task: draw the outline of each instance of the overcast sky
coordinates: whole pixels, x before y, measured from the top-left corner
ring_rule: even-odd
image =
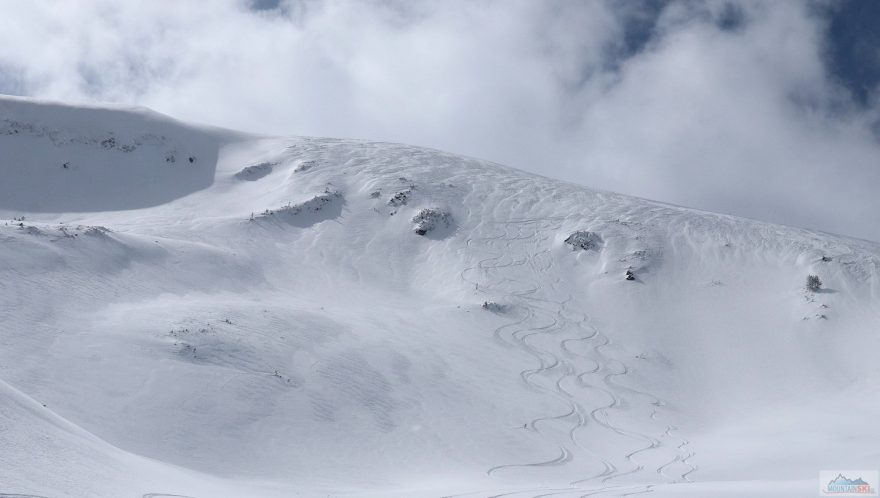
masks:
[[[0,93],[75,101],[109,101],[145,105],[179,118],[256,132],[373,139],[436,147],[591,186],[704,209],[880,240],[880,106],[876,97],[880,70],[880,2],[872,0],[827,3],[815,1],[486,1],[414,0],[336,1],[214,0],[210,1],[0,0]]]

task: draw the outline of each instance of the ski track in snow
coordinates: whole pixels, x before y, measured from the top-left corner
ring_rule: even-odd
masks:
[[[523,369],[519,375],[525,385],[567,405],[569,410],[530,419],[525,427],[530,431],[542,434],[541,423],[552,421],[564,421],[570,424],[567,440],[559,443],[559,455],[550,459],[498,465],[487,470],[487,476],[498,477],[504,473],[529,468],[536,469],[566,465],[584,457],[598,461],[604,469],[597,474],[570,482],[571,489],[546,490],[534,497],[570,494],[577,488],[592,483],[605,483],[624,476],[641,473],[644,469],[637,459],[638,454],[665,446],[660,438],[671,439],[671,425],[658,438],[622,427],[613,423],[613,410],[621,410],[623,395],[647,399],[652,406],[650,417],[654,420],[664,403],[655,396],[614,382],[614,377],[627,376],[630,367],[604,350],[611,345],[610,339],[595,328],[589,316],[582,313],[580,320],[571,320],[565,315],[577,313],[566,308],[573,296],[553,300],[554,284],[540,289],[531,282],[522,280],[521,270],[516,276],[504,275],[506,270],[527,268],[535,282],[548,281],[547,275],[553,272],[554,261],[548,247],[551,239],[561,228],[561,219],[529,219],[492,223],[493,232],[482,237],[467,239],[468,248],[480,246],[492,254],[460,272],[462,279],[487,298],[504,300],[523,313],[522,317],[499,327],[493,332],[496,339],[509,346],[519,347],[536,360],[537,367]],[[645,446],[623,455],[629,469],[621,469],[611,461],[616,455],[599,455],[577,439],[577,433],[589,423],[594,423],[623,437],[644,442]],[[695,466],[680,476],[672,477],[663,472],[666,468],[678,462],[687,463],[693,455],[683,449],[689,442],[681,437],[681,443],[674,447],[676,455],[670,460],[653,470],[667,483],[686,482],[688,474],[696,470]],[[578,397],[563,386],[567,381],[602,393],[609,399],[609,403],[586,409]],[[530,343],[529,338],[551,336],[558,340],[558,351],[547,350]],[[568,344],[575,341],[591,344],[593,356],[586,356],[572,351]],[[651,492],[654,483],[629,489],[622,496]],[[556,377],[551,388],[533,380],[544,375]],[[613,486],[593,490],[583,496],[610,493],[619,487]],[[537,490],[520,490],[494,496],[512,496]],[[519,284],[520,288],[512,287],[511,283]]]

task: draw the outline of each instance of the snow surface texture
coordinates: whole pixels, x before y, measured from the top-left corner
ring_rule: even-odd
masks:
[[[666,205],[581,187],[442,152],[393,144],[310,138],[265,138],[188,126],[145,110],[76,107],[5,97],[0,100],[0,335],[0,496],[83,497],[402,496],[625,496],[648,492],[655,496],[814,496],[819,469],[876,468],[880,460],[878,347],[880,343],[880,248],[878,244]],[[825,285],[814,293],[804,289],[807,274],[818,275]],[[435,229],[415,234],[423,221]]]

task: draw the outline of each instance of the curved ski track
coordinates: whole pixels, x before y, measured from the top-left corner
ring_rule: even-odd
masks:
[[[673,449],[675,457],[653,470],[667,483],[689,482],[688,475],[698,469],[687,461],[695,455],[686,449],[690,441],[671,434],[677,427],[669,425],[656,437],[623,427],[614,422],[613,413],[628,406],[649,403],[651,407],[650,420],[655,420],[665,403],[654,395],[619,384],[613,379],[628,375],[630,368],[610,351],[611,340],[594,325],[590,316],[568,308],[573,296],[557,298],[559,277],[552,279],[553,284],[542,288],[537,284],[553,271],[554,261],[549,249],[552,236],[561,229],[563,218],[540,218],[488,223],[493,232],[485,236],[468,239],[467,248],[486,250],[486,257],[460,272],[460,277],[488,300],[501,300],[519,315],[516,319],[495,329],[494,338],[508,347],[517,347],[535,359],[536,366],[522,369],[519,376],[526,386],[562,403],[568,409],[529,420],[523,427],[552,441],[559,449],[556,457],[497,465],[487,470],[487,476],[498,477],[507,472],[571,465],[575,460],[591,460],[603,467],[599,473],[568,482],[568,488],[537,488],[513,490],[492,496],[529,496],[538,497],[559,495],[578,496],[627,496],[651,492],[657,484],[606,484],[614,479],[646,471],[638,459],[638,455],[660,448]],[[618,455],[600,455],[578,438],[578,432],[590,423],[624,438],[644,442],[643,446],[624,455],[621,462]],[[542,425],[551,421],[569,423],[567,438],[559,442],[542,431]],[[608,398],[608,402],[587,408],[582,397],[571,391],[575,388],[593,390]],[[667,469],[678,462],[690,468],[678,476],[666,474]],[[590,354],[578,353],[568,346],[576,342],[590,344]],[[556,345],[553,349],[536,345],[537,339],[553,338]],[[547,377],[554,379],[550,385],[539,381]],[[614,458],[625,465],[621,468],[613,462]],[[475,492],[456,496],[473,496],[480,493]]]

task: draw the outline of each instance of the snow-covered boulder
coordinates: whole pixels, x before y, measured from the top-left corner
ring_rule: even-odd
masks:
[[[396,192],[388,201],[386,205],[394,207],[399,207],[407,204],[411,194],[411,190],[407,189]]]
[[[95,226],[81,225],[76,228],[77,231],[81,231],[85,235],[93,237],[106,237],[111,230],[103,226]]]
[[[314,167],[319,163],[315,160],[306,160],[301,162],[294,168],[294,172],[297,173],[306,172]]]
[[[576,231],[567,238],[565,239],[564,243],[571,245],[573,248],[583,250],[600,250],[604,242],[602,238],[596,233],[588,231]]]
[[[452,221],[452,216],[447,212],[438,208],[426,208],[421,210],[413,217],[412,221],[415,225],[413,229],[416,234],[423,236],[435,230],[442,228],[450,228]]]
[[[484,301],[481,307],[485,310],[498,313],[500,312],[504,312],[506,307],[502,304],[498,303],[494,301]]]
[[[344,199],[342,193],[335,191],[326,191],[303,202],[295,204],[288,204],[280,208],[272,210],[268,209],[259,214],[259,218],[263,219],[271,217],[288,222],[293,225],[303,227],[310,226],[322,221],[335,218],[340,215]]]
[[[269,162],[264,162],[246,167],[234,175],[236,179],[246,181],[254,181],[269,175],[273,169],[273,164]]]

